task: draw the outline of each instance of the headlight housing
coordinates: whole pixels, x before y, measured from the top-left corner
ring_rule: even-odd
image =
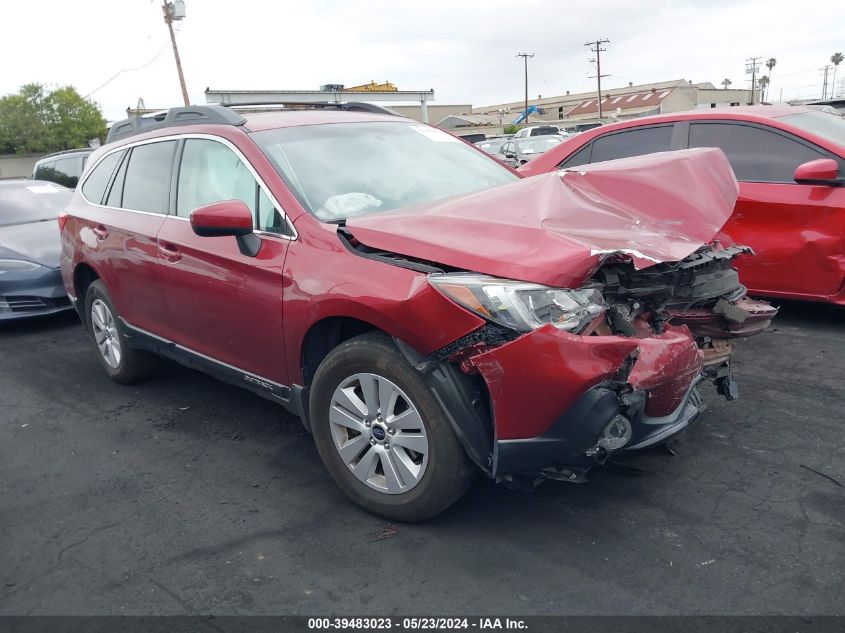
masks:
[[[0,259],[0,275],[7,273],[13,273],[30,272],[36,270],[42,266],[36,263],[25,260],[11,259]]]
[[[461,273],[429,274],[429,282],[442,293],[457,303],[484,318],[515,330],[525,332],[550,324],[559,329],[574,333],[580,333],[606,309],[603,297],[597,288],[565,289],[481,275]]]

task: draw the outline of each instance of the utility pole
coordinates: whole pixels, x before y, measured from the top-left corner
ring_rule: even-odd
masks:
[[[164,20],[168,27],[173,50],[184,103],[185,106],[189,106],[190,104],[182,67],[173,29],[172,22],[184,19],[184,2],[179,0],[175,2],[170,2],[163,0],[162,8],[164,15]]]
[[[527,62],[529,58],[533,58],[534,54],[520,53],[515,56],[522,57],[524,61],[524,86],[525,90],[524,95],[524,101],[525,107],[524,111],[525,115],[525,122],[528,123],[528,83]]]
[[[828,76],[830,65],[826,65],[825,67],[819,69],[823,74],[823,92],[822,99],[827,99]]]
[[[756,75],[760,68],[760,63],[761,57],[746,58],[746,74],[751,74],[751,101],[750,105],[754,105],[755,99],[754,91],[756,86]]]
[[[597,79],[598,107],[598,118],[600,122],[602,119],[602,105],[601,82],[601,77],[607,77],[610,75],[602,75],[600,61],[600,53],[607,50],[600,45],[611,42],[609,39],[601,39],[591,42],[585,43],[585,46],[589,47],[591,52],[596,54],[595,60],[589,60],[595,62],[597,66],[597,75],[593,76]],[[591,75],[589,78],[594,78]]]

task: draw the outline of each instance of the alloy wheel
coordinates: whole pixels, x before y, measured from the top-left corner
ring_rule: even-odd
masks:
[[[386,378],[372,373],[360,373],[348,377],[335,389],[330,406],[329,419],[334,445],[344,463],[360,481],[372,489],[387,494],[406,493],[420,482],[425,472],[428,460],[429,445],[424,424],[417,408],[407,395],[395,384]]]
[[[103,358],[109,367],[115,369],[119,368],[121,357],[121,349],[119,335],[113,315],[108,306],[100,299],[96,299],[91,306],[91,320],[95,341]]]

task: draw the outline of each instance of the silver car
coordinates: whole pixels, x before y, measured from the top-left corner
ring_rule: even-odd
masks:
[[[515,138],[502,146],[500,150],[500,159],[512,166],[517,167],[522,165],[533,159],[563,142],[567,138],[560,135],[545,135],[525,138]]]

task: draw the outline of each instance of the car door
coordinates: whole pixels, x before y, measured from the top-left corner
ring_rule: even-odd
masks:
[[[793,180],[795,168],[804,162],[833,156],[811,143],[783,131],[760,124],[724,121],[696,121],[689,124],[689,147],[718,147],[726,153],[739,182],[739,195],[734,212],[724,229],[735,241],[753,247],[757,256],[738,258],[737,265],[741,280],[751,291],[761,295],[803,297],[825,297],[835,294],[843,285],[841,267],[835,264],[839,240],[830,240],[831,227],[841,225],[841,209],[845,208],[845,188],[800,184]]]
[[[227,141],[213,137],[190,137],[183,140],[177,161],[170,215],[165,220],[158,235],[159,262],[168,314],[169,338],[189,350],[229,366],[284,385],[288,378],[284,355],[282,328],[283,310],[282,298],[283,266],[292,231],[266,187],[239,151]],[[200,237],[193,232],[189,218],[192,210],[203,205],[230,199],[242,200],[254,213],[256,232],[262,243],[256,258],[241,253],[234,237]]]
[[[82,219],[84,226],[80,233],[87,244],[90,262],[104,282],[121,317],[133,326],[158,333],[165,317],[163,296],[157,269],[158,249],[156,237],[165,217],[168,207],[171,168],[176,147],[176,140],[148,142],[107,154],[93,168],[82,185],[82,195],[89,203]]]

